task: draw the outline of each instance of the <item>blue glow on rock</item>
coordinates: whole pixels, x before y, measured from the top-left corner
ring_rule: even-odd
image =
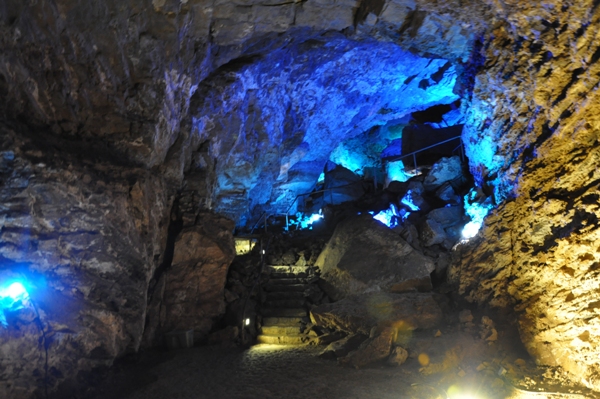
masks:
[[[296,220],[291,220],[289,223],[290,227],[295,226],[299,230],[306,230],[306,229],[310,230],[313,228],[313,224],[323,219],[322,211],[321,210],[316,214],[306,215],[300,212],[296,213]]]
[[[392,228],[397,227],[399,220],[405,221],[407,219],[411,212],[399,211],[397,207],[393,204],[391,204],[389,209],[383,210],[376,214],[373,211],[369,212],[373,217],[374,219],[379,221],[389,227]]]
[[[387,163],[387,176],[390,182],[391,181],[407,182],[413,176],[406,173],[404,165],[402,161],[398,161],[394,162]]]
[[[28,305],[29,295],[23,283],[16,281],[5,283],[0,289],[0,325],[7,327],[8,325],[4,311],[17,311]]]
[[[476,191],[471,189],[471,192],[464,197],[464,204],[465,213],[472,219],[464,227],[462,231],[462,235],[464,239],[469,239],[475,237],[483,224],[483,220],[494,206],[489,200],[482,203],[477,202],[469,203],[475,199]]]
[[[419,211],[420,209],[414,202],[412,195],[413,194],[412,190],[408,190],[403,198],[402,197],[401,203],[407,206],[413,211]]]
[[[27,300],[29,297],[29,295],[23,284],[20,282],[15,282],[0,290],[0,300],[3,304],[5,299],[9,299],[13,302]]]

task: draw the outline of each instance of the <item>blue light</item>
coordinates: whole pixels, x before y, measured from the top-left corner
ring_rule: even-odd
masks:
[[[472,220],[464,226],[462,233],[463,239],[468,239],[472,238],[476,235],[483,224],[483,220],[494,206],[489,199],[481,203],[477,202],[469,203],[470,201],[474,201],[476,197],[476,192],[473,188],[464,198],[464,206],[465,212]]]
[[[390,181],[394,181],[405,182],[409,180],[413,176],[406,173],[404,165],[402,161],[398,161],[394,162],[387,163],[387,174]]]
[[[0,325],[6,327],[8,326],[6,318],[3,310],[13,311],[17,311],[31,304],[27,303],[29,295],[25,287],[21,282],[14,281],[5,285],[0,288]]]
[[[320,209],[319,213],[310,215],[305,215],[299,212],[296,215],[296,221],[290,221],[290,225],[293,226],[295,225],[297,229],[312,229],[314,223],[324,218]]]
[[[397,207],[393,204],[391,204],[389,209],[383,210],[376,214],[373,211],[369,212],[373,217],[374,219],[379,221],[389,227],[392,228],[398,225],[398,219],[401,218],[403,222],[408,216],[411,212],[407,212],[400,216]]]
[[[10,284],[7,288],[0,290],[0,298],[6,298],[6,297],[10,298],[14,301],[22,300],[26,300],[29,296],[25,288],[22,283],[18,282],[13,282],[15,283]]]
[[[407,206],[413,211],[419,211],[420,209],[414,202],[412,190],[408,190],[404,197],[402,198],[401,203],[402,203]]]

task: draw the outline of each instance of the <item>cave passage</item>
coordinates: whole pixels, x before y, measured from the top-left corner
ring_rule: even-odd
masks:
[[[479,0],[273,1],[146,0],[87,2],[66,0],[0,1],[0,397],[15,399],[109,397],[388,397],[443,398],[468,392],[486,397],[596,397],[600,389],[600,212],[599,9],[597,0],[532,2]]]

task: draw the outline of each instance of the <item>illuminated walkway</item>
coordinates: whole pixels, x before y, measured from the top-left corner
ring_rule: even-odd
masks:
[[[115,381],[105,384],[106,388],[96,397],[120,399],[197,399],[201,398],[220,399],[273,399],[277,398],[320,399],[354,398],[359,399],[432,398],[436,396],[421,391],[427,387],[411,387],[409,383],[424,379],[417,371],[406,367],[398,368],[373,368],[357,370],[339,367],[334,360],[325,360],[315,357],[323,348],[259,345],[245,351],[215,347],[201,347],[166,353],[166,360],[154,365],[142,364],[128,367],[116,377]]]

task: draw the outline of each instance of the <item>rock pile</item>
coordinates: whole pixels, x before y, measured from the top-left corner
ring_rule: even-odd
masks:
[[[430,290],[432,286],[429,277],[434,270],[437,277],[443,277],[449,262],[448,251],[460,240],[462,227],[469,220],[464,215],[461,194],[468,189],[468,180],[459,157],[441,158],[428,173],[414,178],[405,183],[392,182],[387,190],[377,198],[366,198],[359,206],[367,209],[377,203],[382,207],[390,206],[396,211],[391,223],[399,223],[392,230],[367,214],[347,218],[338,223],[331,238],[315,262],[322,272],[322,288],[332,299],[339,300],[351,294],[376,291],[393,292]]]

